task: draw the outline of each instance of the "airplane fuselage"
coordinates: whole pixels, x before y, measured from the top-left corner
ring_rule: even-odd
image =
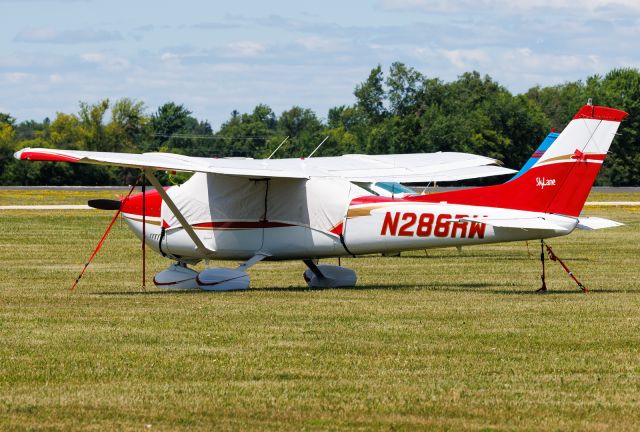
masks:
[[[188,263],[211,259],[247,260],[260,251],[266,253],[272,260],[304,259],[395,252],[413,250],[539,239],[567,235],[576,227],[578,219],[559,215],[487,207],[438,203],[408,201],[404,199],[392,199],[379,202],[363,196],[344,203],[345,211],[333,226],[322,229],[302,223],[263,220],[243,221],[217,220],[202,221],[191,225],[206,247],[216,253],[208,255],[199,250],[183,228],[179,225],[167,226],[166,219],[151,210],[146,217],[146,244],[158,253],[177,260]],[[559,229],[549,230],[503,228],[474,221],[460,221],[467,217],[520,218],[539,218],[552,222]],[[142,219],[140,214],[125,213],[124,218],[138,237],[142,238]]]
[[[159,254],[178,262],[153,277],[158,287],[182,289],[225,290],[249,288],[248,268],[262,260],[302,259],[307,267],[303,277],[310,287],[326,288],[354,286],[358,278],[353,270],[329,264],[319,264],[312,259],[318,258],[538,239],[567,235],[576,228],[595,229],[618,226],[617,222],[579,217],[583,206],[619,127],[628,114],[621,110],[589,104],[580,109],[560,134],[549,135],[517,175],[503,184],[394,199],[375,195],[367,186],[385,179],[400,182],[447,181],[501,174],[511,171],[497,166],[495,159],[455,153],[384,155],[346,155],[339,157],[271,160],[199,158],[163,153],[137,154],[26,148],[15,153],[16,159],[25,160],[104,164],[139,168],[155,189],[152,193],[134,196],[104,207],[121,212],[134,232]],[[164,189],[153,172],[163,170],[177,170],[194,173],[183,185]],[[210,268],[197,272],[186,265],[215,259],[245,260],[236,268]]]

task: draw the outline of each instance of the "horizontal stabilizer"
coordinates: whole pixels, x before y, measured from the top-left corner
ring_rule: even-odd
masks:
[[[580,217],[577,227],[580,229],[591,230],[616,227],[622,226],[625,224],[611,220],[603,218],[595,217]]]
[[[540,217],[522,218],[509,218],[487,217],[467,217],[459,220],[461,222],[476,222],[494,226],[494,227],[515,229],[532,230],[539,230],[562,231],[566,230],[566,228]]]

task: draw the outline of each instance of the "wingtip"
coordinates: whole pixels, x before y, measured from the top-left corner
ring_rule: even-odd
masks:
[[[38,161],[61,162],[78,162],[81,157],[72,156],[64,153],[64,151],[57,151],[53,149],[37,148],[24,148],[13,154],[15,158],[21,160]]]
[[[29,148],[26,148],[19,150],[14,153],[14,158],[20,160],[22,160],[22,155],[25,150],[29,151]]]

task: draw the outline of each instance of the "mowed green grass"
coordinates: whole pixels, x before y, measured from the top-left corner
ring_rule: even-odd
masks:
[[[117,199],[118,196],[126,196],[130,188],[124,187],[120,189],[84,190],[52,190],[32,189],[28,190],[10,189],[4,189],[0,190],[0,206],[9,205],[72,205],[87,204],[87,201],[93,199]]]
[[[605,201],[612,202],[638,202],[640,199],[640,193],[638,192],[625,191],[623,189],[620,191],[610,192],[592,191],[588,198],[588,202],[600,202]]]
[[[7,205],[65,205],[63,204],[71,205],[86,204],[89,199],[115,199],[119,196],[123,196],[127,194],[129,189],[123,186],[121,189],[85,190],[42,190],[38,189],[26,190],[8,189],[0,190],[0,206]],[[640,200],[640,193],[623,191],[619,192],[600,192],[592,191],[588,199],[590,202],[609,201],[635,201]]]
[[[638,430],[640,419],[640,208],[589,209],[589,213],[627,223],[621,228],[572,234],[549,243],[592,292],[583,295],[556,263],[548,263],[549,294],[532,294],[540,285],[539,244],[530,243],[531,259],[524,243],[505,244],[410,253],[398,258],[366,257],[341,261],[359,273],[358,288],[309,290],[302,281],[302,262],[265,262],[251,268],[252,290],[231,293],[161,292],[152,287],[151,276],[170,262],[149,253],[147,292],[140,288],[140,245],[124,225],[118,223],[75,293],[67,291],[111,218],[109,211],[1,211],[0,221],[0,430],[403,430],[424,429],[475,430]]]

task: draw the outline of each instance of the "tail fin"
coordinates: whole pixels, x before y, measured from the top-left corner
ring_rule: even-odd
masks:
[[[510,181],[512,181],[524,174],[527,171],[534,165],[535,165],[545,152],[550,147],[560,134],[552,130],[547,136],[525,164],[514,176]]]
[[[585,105],[575,116],[563,131],[552,141],[547,149],[540,152],[548,138],[532,157],[533,161],[527,170],[527,165],[512,179],[501,185],[439,193],[409,198],[417,201],[440,202],[445,201],[452,204],[460,204],[485,206],[577,216],[581,211],[621,121],[628,116],[627,112],[605,107]]]

